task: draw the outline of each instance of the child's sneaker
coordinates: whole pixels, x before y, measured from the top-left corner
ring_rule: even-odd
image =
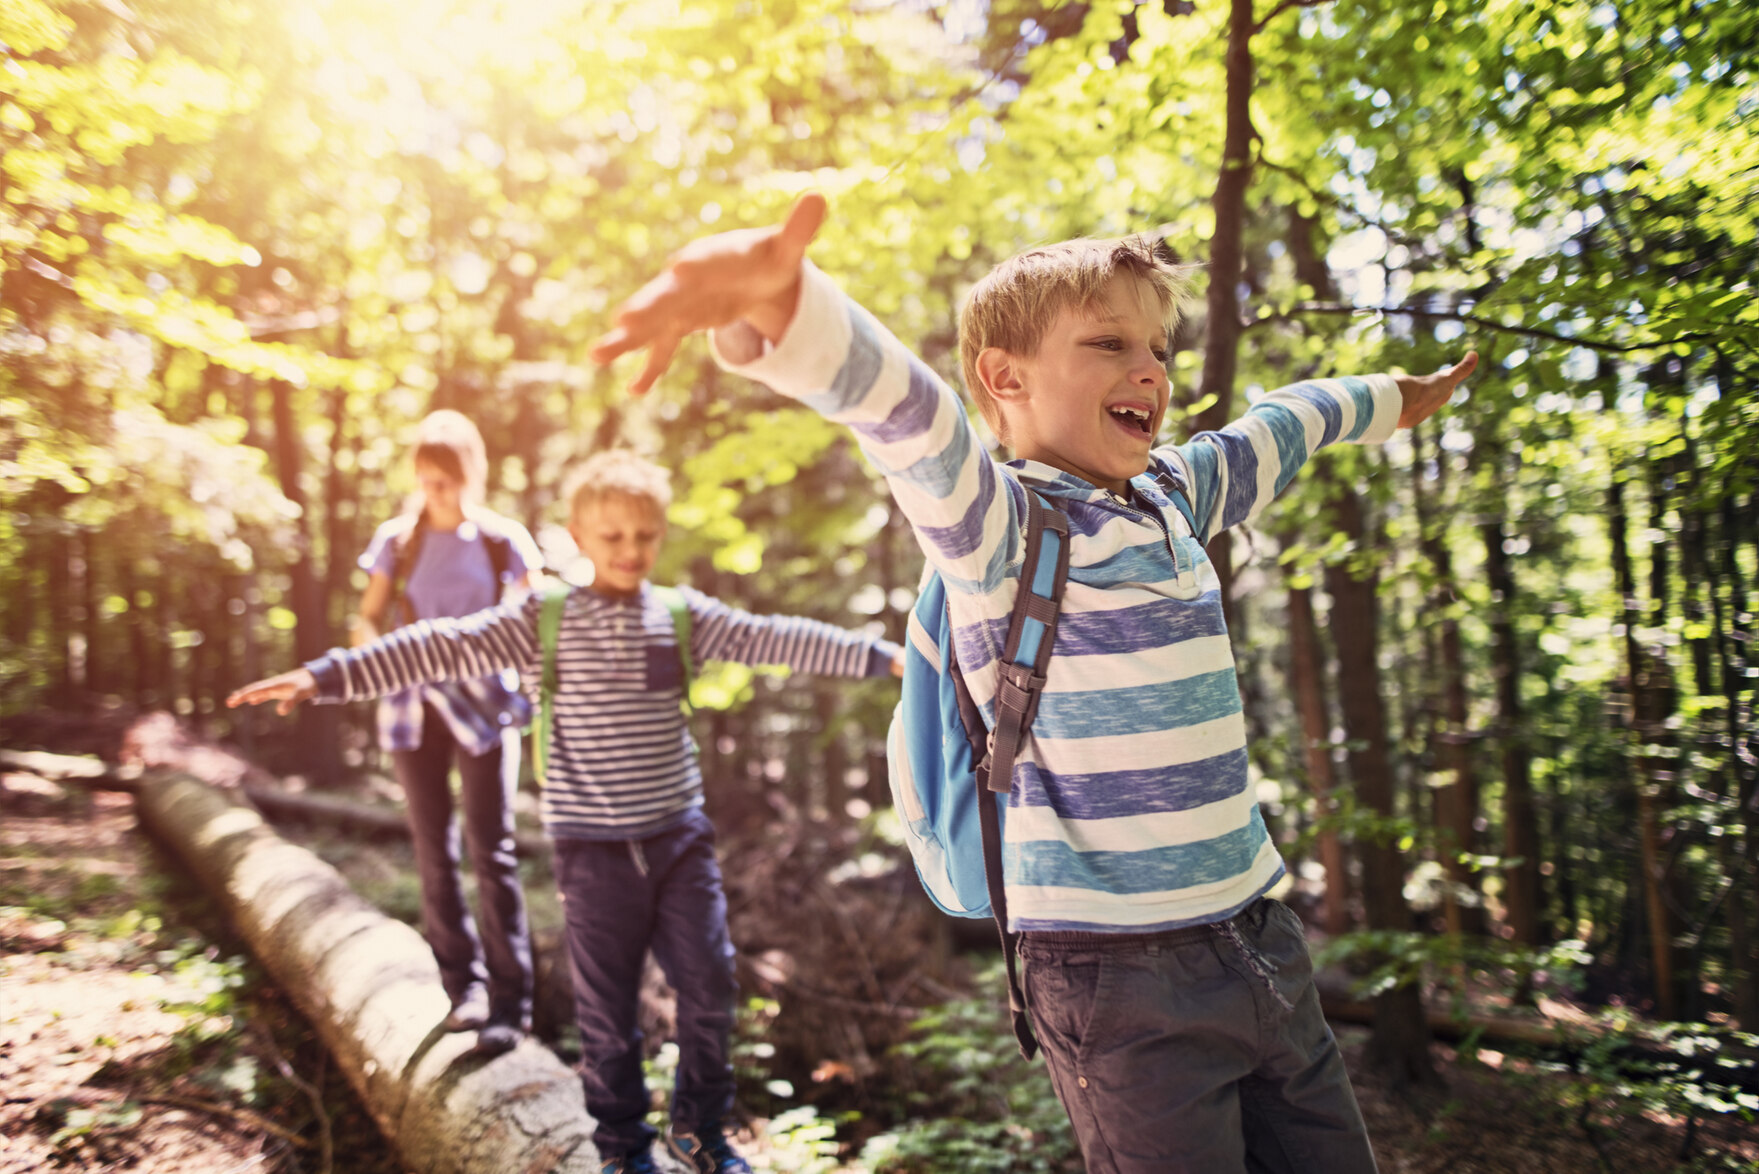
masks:
[[[752,1174],[751,1167],[732,1147],[718,1127],[705,1127],[695,1134],[674,1130],[667,1138],[667,1145],[671,1153],[688,1164],[689,1168],[702,1174]]]
[[[635,1154],[611,1158],[605,1161],[601,1167],[600,1174],[660,1174],[649,1150],[645,1149]]]

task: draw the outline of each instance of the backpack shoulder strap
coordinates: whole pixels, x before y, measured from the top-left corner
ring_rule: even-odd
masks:
[[[406,594],[407,583],[419,558],[427,529],[426,515],[424,510],[417,513],[404,530],[393,539],[395,554],[393,569],[390,602],[387,609],[388,614],[400,615],[399,624],[411,624],[416,618]]]
[[[541,786],[547,778],[550,739],[554,723],[553,704],[559,685],[558,655],[559,633],[567,598],[574,588],[561,578],[545,578],[539,587],[541,602],[538,624],[538,634],[542,660],[539,703],[533,733],[533,760],[534,772]]]
[[[1044,686],[1069,567],[1069,524],[1067,516],[1035,491],[1028,490],[1027,542],[1020,583],[999,670],[994,722],[987,749],[975,772],[987,889],[1004,951],[1013,1030],[1022,1056],[1030,1060],[1039,1050],[1029,1020],[1016,962],[1017,934],[1009,932],[1002,858],[1001,827],[997,793],[1009,792],[1014,759],[1036,713],[1038,700]]]
[[[512,541],[504,536],[489,533],[486,528],[479,528],[482,535],[482,539],[488,556],[498,598],[503,590],[511,564],[512,556]]]
[[[673,586],[657,586],[652,589],[665,605],[671,618],[682,669],[684,707],[688,712],[691,707],[690,698],[691,688],[694,678],[694,667],[691,649],[692,618],[684,594]]]
[[[1192,536],[1196,537],[1199,532],[1195,512],[1195,508],[1187,488],[1183,481],[1170,470],[1164,469],[1156,475],[1155,480],[1167,494],[1178,511],[1186,520]]]
[[[979,781],[989,789],[1003,794],[1010,790],[1012,765],[1035,713],[1044,684],[1069,567],[1069,524],[1067,516],[1035,491],[1028,491],[1027,543],[1020,582],[1001,660],[988,759],[978,767]]]
[[[1199,532],[1194,507],[1186,491],[1181,487],[1170,487],[1169,495],[1174,505],[1184,517],[1194,538]]]

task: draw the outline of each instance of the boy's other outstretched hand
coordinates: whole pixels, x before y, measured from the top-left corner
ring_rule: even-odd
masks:
[[[246,704],[255,705],[270,701],[276,701],[278,714],[285,716],[300,702],[314,697],[317,692],[316,680],[309,670],[302,668],[244,686],[229,695],[226,702],[230,709]]]
[[[645,393],[668,367],[680,341],[689,334],[744,319],[771,341],[778,340],[793,316],[798,299],[801,261],[826,215],[826,199],[816,192],[799,197],[783,224],[766,228],[735,230],[698,239],[676,253],[663,271],[623,303],[614,316],[614,328],[591,345],[589,356],[601,366],[632,350],[648,349],[647,365],[630,385],[632,393]]]
[[[1402,408],[1398,423],[1398,427],[1411,427],[1432,415],[1450,399],[1455,389],[1476,367],[1478,359],[1476,351],[1469,351],[1460,361],[1447,370],[1424,376],[1397,375],[1395,378],[1402,397]]]

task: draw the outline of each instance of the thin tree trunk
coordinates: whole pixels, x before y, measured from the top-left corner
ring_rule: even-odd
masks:
[[[92,531],[86,526],[77,526],[71,537],[73,587],[72,598],[76,638],[79,646],[79,659],[76,687],[81,694],[93,699],[101,693],[104,674],[102,666],[99,607],[100,596],[97,585],[98,565]]]
[[[1326,872],[1320,922],[1328,934],[1339,935],[1350,929],[1351,886],[1345,849],[1337,828],[1328,821],[1335,813],[1336,780],[1332,755],[1331,728],[1324,679],[1324,657],[1315,621],[1310,588],[1291,586],[1288,591],[1291,684],[1301,722],[1307,778],[1321,825],[1316,837],[1320,862]]]
[[[146,622],[140,602],[139,564],[134,555],[131,529],[128,525],[127,515],[123,515],[115,529],[113,548],[118,577],[117,589],[128,607],[122,618],[126,628],[129,659],[131,664],[130,687],[137,704],[146,705],[149,697],[151,665],[147,652],[148,648]]]
[[[1502,748],[1506,919],[1514,941],[1528,946],[1542,942],[1538,825],[1531,782],[1527,733],[1521,699],[1518,641],[1515,625],[1515,583],[1505,545],[1509,538],[1501,516],[1480,525],[1486,549],[1486,575],[1493,599],[1491,621],[1493,666]]]
[[[1740,682],[1751,680],[1754,665],[1753,638],[1748,599],[1739,568],[1737,548],[1741,532],[1735,494],[1724,497],[1721,508],[1721,565],[1733,622],[1722,674],[1727,713],[1726,720],[1742,822],[1740,882],[1730,893],[1731,968],[1733,972],[1735,1015],[1746,1031],[1759,1031],[1759,933],[1755,933],[1755,919],[1759,917],[1759,825],[1759,768],[1748,740],[1751,716],[1750,696],[1744,699]],[[1750,518],[1754,502],[1750,495],[1747,514]]]
[[[1633,784],[1637,805],[1642,903],[1647,916],[1657,1011],[1665,1018],[1673,1019],[1672,926],[1661,883],[1662,870],[1656,809],[1658,785],[1653,777],[1654,761],[1648,750],[1653,718],[1651,666],[1636,634],[1642,620],[1627,543],[1628,515],[1624,495],[1624,482],[1615,470],[1609,493],[1609,523],[1613,569],[1623,605],[1624,640],[1631,705]]]
[[[1451,783],[1436,792],[1437,842],[1448,880],[1444,910],[1449,933],[1482,936],[1486,929],[1478,871],[1466,857],[1477,855],[1478,789],[1469,730],[1469,702],[1458,617],[1458,595],[1453,571],[1451,545],[1427,493],[1415,492],[1421,535],[1421,550],[1433,576],[1432,613],[1439,617],[1436,625],[1443,726],[1435,737],[1437,766],[1451,778]],[[1436,484],[1433,501],[1445,504],[1448,454],[1438,441],[1435,446]],[[1421,454],[1421,426],[1412,430],[1413,443]]]
[[[1384,821],[1394,818],[1394,785],[1387,745],[1386,711],[1381,697],[1378,659],[1377,570],[1372,564],[1358,578],[1344,562],[1334,562],[1326,570],[1326,585],[1332,600],[1331,628],[1338,659],[1338,684],[1345,731],[1353,747],[1349,759],[1358,801]],[[1370,1054],[1372,1061],[1398,1085],[1429,1083],[1437,1079],[1428,1050],[1429,1037],[1419,988],[1405,983],[1377,996]],[[1403,896],[1405,873],[1401,852],[1388,833],[1383,832],[1358,845],[1363,865],[1362,890],[1367,929],[1401,932],[1410,928],[1410,911]],[[1332,504],[1339,529],[1358,551],[1369,545],[1361,502],[1351,488],[1340,485]]]
[[[74,638],[79,627],[74,615],[73,544],[69,536],[70,527],[60,516],[57,508],[48,520],[46,541],[47,597],[50,605],[48,613],[52,672],[50,695],[56,706],[71,709],[78,694],[79,676]],[[64,494],[57,485],[55,497],[64,498]]]
[[[150,648],[155,686],[155,704],[173,710],[179,696],[175,652],[170,637],[173,618],[172,593],[174,582],[162,558],[153,558],[146,563],[150,574],[149,593],[152,601],[147,611],[146,631],[150,634]]]
[[[1245,197],[1252,178],[1252,143],[1255,132],[1251,122],[1250,103],[1254,80],[1250,41],[1254,31],[1254,0],[1230,0],[1229,32],[1225,60],[1226,94],[1222,161],[1212,201],[1214,229],[1210,244],[1204,360],[1198,391],[1199,400],[1214,399],[1194,420],[1196,430],[1217,430],[1230,420],[1242,323],[1237,288],[1244,262]],[[1234,630],[1232,534],[1225,531],[1212,539],[1207,550],[1220,583],[1220,596],[1229,630]]]
[[[283,495],[301,509],[297,525],[296,556],[289,567],[291,604],[296,619],[295,644],[297,659],[302,663],[322,655],[333,643],[314,558],[310,514],[301,484],[302,450],[292,400],[293,387],[282,380],[272,384],[274,429],[273,457]],[[319,785],[333,785],[341,775],[339,707],[306,705],[295,711],[304,767]]]

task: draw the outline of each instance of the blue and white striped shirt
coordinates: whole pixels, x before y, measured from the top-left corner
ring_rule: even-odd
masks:
[[[1396,427],[1401,398],[1391,376],[1307,381],[1269,394],[1228,427],[1155,452],[1124,498],[1047,465],[1023,460],[1001,465],[986,454],[956,393],[821,273],[808,264],[796,316],[773,350],[741,323],[715,332],[718,360],[854,429],[947,585],[956,650],[974,699],[992,723],[997,671],[1023,559],[1026,484],[1050,495],[1071,519],[1070,570],[1046,686],[1032,730],[1015,763],[1004,835],[1004,874],[1011,929],[1145,932],[1224,920],[1267,891],[1284,873],[1248,782],[1245,724],[1215,575],[1202,546],[1211,536],[1257,515],[1319,446],[1336,441],[1385,441]],[[1168,494],[1182,491],[1195,508],[1196,534]]]
[[[702,779],[682,706],[684,684],[674,625],[664,602],[644,583],[637,597],[613,597],[583,586],[566,600],[557,643],[557,688],[542,807],[545,825],[551,836],[598,840],[643,838],[664,831],[702,802]],[[456,619],[421,620],[352,651],[337,650],[309,665],[319,682],[319,700],[342,701],[384,695],[416,684],[477,678],[508,668],[516,669],[535,703],[542,670],[537,625],[543,601],[536,595]],[[849,677],[888,676],[895,645],[801,616],[754,616],[687,587],[680,588],[692,617],[690,644],[693,664],[719,660],[755,665],[783,665],[804,673]]]

